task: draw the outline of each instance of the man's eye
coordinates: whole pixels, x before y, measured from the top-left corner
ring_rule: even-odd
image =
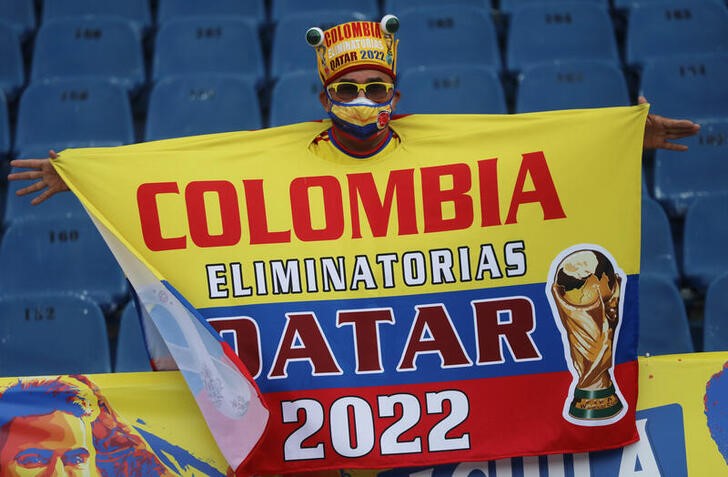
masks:
[[[35,467],[45,465],[48,463],[48,459],[38,454],[25,454],[18,457],[16,460],[19,465],[26,467]]]
[[[63,458],[64,465],[78,465],[83,464],[88,461],[89,455],[88,451],[84,450],[75,450],[77,451],[72,451],[65,454]]]

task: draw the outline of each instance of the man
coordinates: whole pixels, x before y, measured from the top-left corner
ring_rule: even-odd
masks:
[[[166,476],[171,475],[139,436],[120,420],[96,386],[84,376],[68,376],[59,378],[20,380],[0,393],[0,477],[61,476],[73,477],[102,475],[110,477],[120,475]]]
[[[335,26],[324,32],[317,28],[310,29],[306,36],[308,43],[316,49],[319,74],[323,84],[320,100],[323,107],[331,118],[331,126],[312,139],[308,149],[320,156],[363,159],[389,154],[403,142],[397,134],[396,119],[390,120],[401,94],[396,88],[396,59],[397,41],[393,38],[399,26],[397,18],[386,14],[377,29],[374,22],[351,22]],[[20,196],[42,192],[31,200],[33,206],[68,188],[49,162],[57,157],[56,151],[50,151],[48,159],[26,159],[10,161],[13,167],[31,170],[9,174],[8,180],[38,180],[32,184],[17,191]],[[677,120],[649,114],[646,121],[643,145],[645,149],[664,149],[684,151],[687,146],[669,141],[697,134],[700,126],[688,120]],[[367,41],[366,58],[361,55],[361,42],[350,39]],[[644,97],[639,97],[639,104],[648,102]]]

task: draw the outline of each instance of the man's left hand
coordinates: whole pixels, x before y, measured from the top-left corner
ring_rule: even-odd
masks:
[[[670,142],[669,140],[678,139],[694,135],[699,131],[701,126],[689,120],[679,120],[668,118],[654,114],[649,114],[646,121],[643,147],[646,149],[664,149],[676,151],[684,151],[688,149],[686,145]],[[647,103],[646,97],[640,96],[638,100],[639,104]]]

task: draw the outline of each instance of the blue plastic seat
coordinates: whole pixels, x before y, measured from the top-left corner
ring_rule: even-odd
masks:
[[[24,91],[19,103],[15,148],[18,154],[27,157],[29,152],[42,151],[45,158],[49,149],[61,150],[67,147],[94,146],[112,146],[135,142],[131,109],[128,96],[124,90],[117,85],[101,80],[81,79],[32,84]]]
[[[0,0],[0,20],[10,25],[16,32],[21,39],[28,37],[34,31],[36,23],[34,0]]]
[[[644,4],[646,0],[613,0],[613,4],[615,9],[624,10],[628,10],[639,4]],[[656,3],[670,3],[675,0],[648,0],[649,2]],[[706,0],[711,1],[720,5],[725,5],[724,0]]]
[[[655,355],[689,353],[695,351],[690,330],[685,304],[676,285],[671,281],[663,277],[647,274],[641,274],[639,280],[639,311],[640,315],[638,350],[638,355]]]
[[[260,108],[256,90],[252,82],[245,78],[235,76],[213,75],[192,75],[183,77],[170,77],[160,81],[155,85],[150,95],[145,136],[146,140],[154,140],[167,138],[241,130],[258,129],[262,127]]]
[[[635,5],[630,9],[626,43],[626,59],[630,65],[641,65],[652,59],[682,55],[728,52],[728,8],[711,0],[676,0],[669,2],[643,2]]]
[[[86,78],[101,78],[119,84],[130,92],[136,92],[146,80],[144,62],[140,36],[131,24],[124,19],[113,17],[84,17],[52,20],[41,25],[36,36],[31,75],[32,82],[47,80]]]
[[[97,16],[116,16],[124,19],[129,22],[140,32],[150,27],[152,22],[150,10],[149,0],[43,0],[43,23],[59,18],[80,17],[92,15]]]
[[[417,2],[412,2],[412,0],[384,0],[383,14],[393,14],[398,15],[409,9],[436,6],[442,6],[443,4],[442,0],[417,0]],[[466,6],[480,8],[489,11],[491,8],[491,0],[448,0],[447,5],[455,7]]]
[[[271,12],[272,20],[276,21],[283,18],[288,15],[293,15],[302,13],[321,12],[340,10],[351,11],[364,18],[375,20],[379,20],[379,8],[377,0],[318,0],[315,2],[302,2],[299,0],[272,0]]]
[[[319,100],[319,94],[323,89],[316,69],[307,71],[299,71],[285,74],[280,77],[274,85],[271,95],[270,117],[269,121],[271,127],[327,118],[328,116]]]
[[[500,12],[506,14],[512,14],[516,10],[522,6],[537,3],[545,3],[544,0],[500,0]],[[601,6],[605,8],[609,6],[608,0],[580,0],[580,1],[589,3],[593,3]],[[562,3],[572,2],[572,3],[578,0],[566,0],[566,2],[562,1]]]
[[[590,2],[577,2],[575,3],[536,3],[522,6],[512,14],[506,53],[507,59],[507,66],[510,71],[520,71],[534,64],[557,61],[574,60],[595,60],[604,61],[619,65],[619,58],[613,24],[606,7]]]
[[[0,298],[0,376],[24,376],[103,373],[111,372],[111,363],[106,323],[103,313],[94,302],[75,296],[51,294],[6,296]]]
[[[270,61],[270,73],[273,80],[286,73],[297,71],[307,71],[316,66],[317,57],[313,48],[308,45],[305,39],[306,31],[312,27],[318,27],[324,30],[341,23],[357,20],[376,20],[371,18],[365,18],[355,12],[339,10],[333,10],[311,13],[303,13],[287,15],[278,21],[273,34]]]
[[[655,151],[654,168],[654,197],[664,204],[669,214],[674,217],[683,217],[691,203],[698,197],[728,193],[728,116],[727,118],[701,122],[701,128],[697,135],[679,141],[689,147],[688,151],[682,152],[659,150]]]
[[[264,0],[158,0],[157,22],[160,26],[168,21],[180,18],[198,17],[207,15],[224,16],[229,18],[234,17],[249,18],[260,24],[265,20],[265,7]]]
[[[617,106],[625,106],[630,104],[628,88],[623,72],[614,64],[595,61],[569,61],[535,65],[525,69],[519,75],[515,109],[517,113],[549,110]]]
[[[8,115],[8,108],[5,96],[0,90],[0,158],[2,158],[10,152],[11,148],[11,142],[10,125]]]
[[[20,41],[17,32],[10,26],[0,21],[0,58],[3,58],[0,62],[0,91],[10,98],[15,96],[23,85],[25,78],[23,60]]]
[[[651,61],[645,65],[641,80],[641,93],[655,106],[651,112],[673,118],[688,118],[694,120],[728,117],[728,90],[725,86],[728,82],[728,53],[718,55],[698,55],[660,59]]]
[[[442,6],[426,7],[407,10],[400,15],[401,26],[397,35],[399,39],[397,66],[399,71],[420,66],[438,66],[458,64],[468,64],[489,67],[497,71],[501,69],[500,53],[494,24],[489,12],[481,8],[465,6]]]
[[[706,293],[704,312],[703,335],[703,351],[728,351],[728,271],[712,281]]]
[[[407,70],[400,74],[399,84],[402,90],[402,96],[396,107],[396,113],[409,114],[438,114],[442,113],[459,114],[503,114],[507,113],[503,87],[496,72],[488,67],[467,65],[421,67]]]
[[[677,284],[679,280],[679,274],[673,238],[668,217],[661,205],[653,199],[642,198],[641,245],[641,262],[640,269],[642,273],[659,275]]]
[[[716,195],[697,198],[688,209],[685,218],[683,242],[683,274],[690,284],[700,292],[704,292],[713,280],[728,270],[728,223],[728,195]]]
[[[141,372],[152,371],[149,355],[147,350],[140,319],[134,301],[130,301],[125,307],[121,314],[115,356],[114,372]]]
[[[257,26],[252,20],[236,17],[210,16],[201,16],[171,20],[164,23],[157,34],[153,68],[155,81],[172,76],[208,73],[237,75],[261,82],[265,77],[261,47]]]
[[[20,294],[31,292],[61,292],[85,296],[97,303],[105,309],[112,309],[127,298],[128,285],[124,274],[97,230],[89,218],[71,217],[62,219],[28,219],[14,222],[5,232],[0,248],[0,295]]]

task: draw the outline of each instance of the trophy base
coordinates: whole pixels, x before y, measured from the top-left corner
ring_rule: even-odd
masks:
[[[587,390],[576,388],[574,392],[574,398],[570,406],[569,413],[573,418],[588,420],[594,420],[607,419],[616,415],[623,409],[623,405],[616,393],[614,386],[610,385],[608,388],[599,390]]]

